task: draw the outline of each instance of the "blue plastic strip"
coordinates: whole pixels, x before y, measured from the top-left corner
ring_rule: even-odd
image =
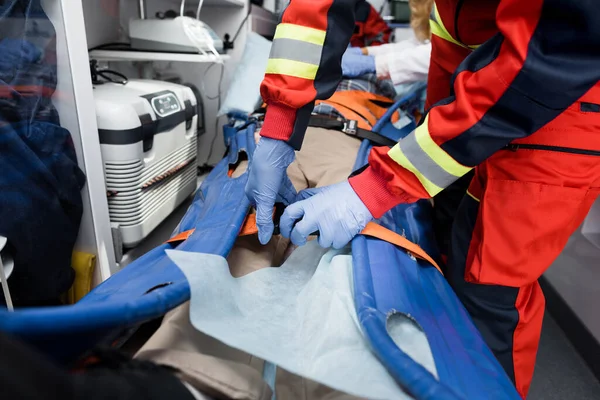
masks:
[[[276,400],[276,373],[277,369],[276,365],[268,361],[264,361],[262,377],[272,390],[273,394],[270,400]]]

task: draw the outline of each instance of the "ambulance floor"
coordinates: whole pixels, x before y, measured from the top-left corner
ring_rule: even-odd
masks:
[[[590,400],[599,398],[600,390],[600,383],[593,374],[551,315],[547,312],[544,321],[540,346],[536,364],[536,369],[529,395],[527,400],[562,400],[567,399]]]

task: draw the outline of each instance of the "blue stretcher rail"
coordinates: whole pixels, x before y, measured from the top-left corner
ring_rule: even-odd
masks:
[[[172,247],[168,244],[164,244],[152,250],[101,284],[75,305],[67,306],[21,309],[13,313],[0,310],[0,329],[23,339],[59,362],[67,363],[81,356],[97,344],[109,344],[127,330],[142,323],[161,316],[189,299],[189,286],[183,274],[167,256],[164,250]],[[231,249],[249,208],[249,203],[244,194],[245,176],[233,180],[227,176],[229,164],[235,164],[240,151],[251,155],[254,150],[254,125],[250,125],[236,133],[230,144],[228,154],[212,171],[196,193],[192,204],[178,226],[173,235],[195,228],[194,234],[176,248],[183,250],[212,253],[226,256]]]
[[[400,385],[416,399],[518,399],[517,392],[472,323],[467,313],[441,274],[427,262],[416,259],[402,249],[377,239],[358,236],[352,242],[356,310],[366,338],[379,359]],[[70,306],[24,309],[13,313],[0,311],[0,329],[20,337],[60,362],[67,363],[83,355],[95,345],[112,341],[124,332],[144,322],[160,316],[189,299],[189,286],[183,275],[163,252],[171,245],[163,244],[134,262],[96,288],[77,304]],[[245,152],[252,163],[255,124],[250,119],[239,127],[227,126],[225,135],[229,153],[214,169],[197,192],[192,203],[173,235],[195,228],[194,233],[176,248],[183,251],[206,252],[226,256],[232,247],[249,208],[244,192],[247,174],[232,179],[226,175],[230,164],[236,164],[240,152]],[[414,204],[400,205],[384,215],[378,222],[418,244],[434,258],[438,257],[431,225],[431,204],[425,200]],[[396,346],[387,331],[387,320],[394,313],[410,315],[426,333],[436,364],[438,380]],[[400,131],[390,127],[389,119],[383,118],[374,129],[396,141],[414,129],[414,124]],[[399,100],[394,106],[410,110],[420,98],[414,93]],[[371,145],[365,141],[361,146],[355,167],[365,165]]]

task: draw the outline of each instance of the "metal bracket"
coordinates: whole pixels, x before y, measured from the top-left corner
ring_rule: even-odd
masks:
[[[349,135],[355,135],[357,132],[358,124],[356,120],[346,120],[341,131]]]

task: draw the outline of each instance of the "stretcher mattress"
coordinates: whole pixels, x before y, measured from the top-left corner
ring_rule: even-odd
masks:
[[[441,274],[427,262],[417,260],[404,250],[377,239],[357,236],[352,243],[355,307],[365,338],[380,361],[401,386],[416,399],[508,399],[519,398],[512,384],[485,344],[463,307]],[[165,250],[174,246],[164,243],[134,262],[93,290],[89,295],[73,306],[24,309],[14,313],[0,312],[0,329],[20,337],[59,361],[68,362],[82,355],[94,345],[115,339],[126,330],[160,316],[189,299],[189,286],[183,274],[166,255]],[[240,153],[246,153],[250,160],[254,149],[254,122],[250,121],[240,127],[226,126],[227,155],[213,170],[197,192],[192,204],[173,235],[192,229],[195,233],[175,248],[185,251],[217,254],[225,257],[231,249],[250,206],[244,194],[247,173],[235,179],[228,176],[229,165],[237,163]],[[418,244],[435,258],[436,250],[431,227],[431,206],[426,200],[414,204],[397,206],[377,222]],[[388,318],[398,312],[412,316],[426,334],[434,357],[439,379],[435,378],[396,346],[387,331]],[[396,139],[408,132],[393,131],[384,119],[376,128]],[[356,163],[357,168],[365,164],[370,146],[369,142],[363,142]]]

